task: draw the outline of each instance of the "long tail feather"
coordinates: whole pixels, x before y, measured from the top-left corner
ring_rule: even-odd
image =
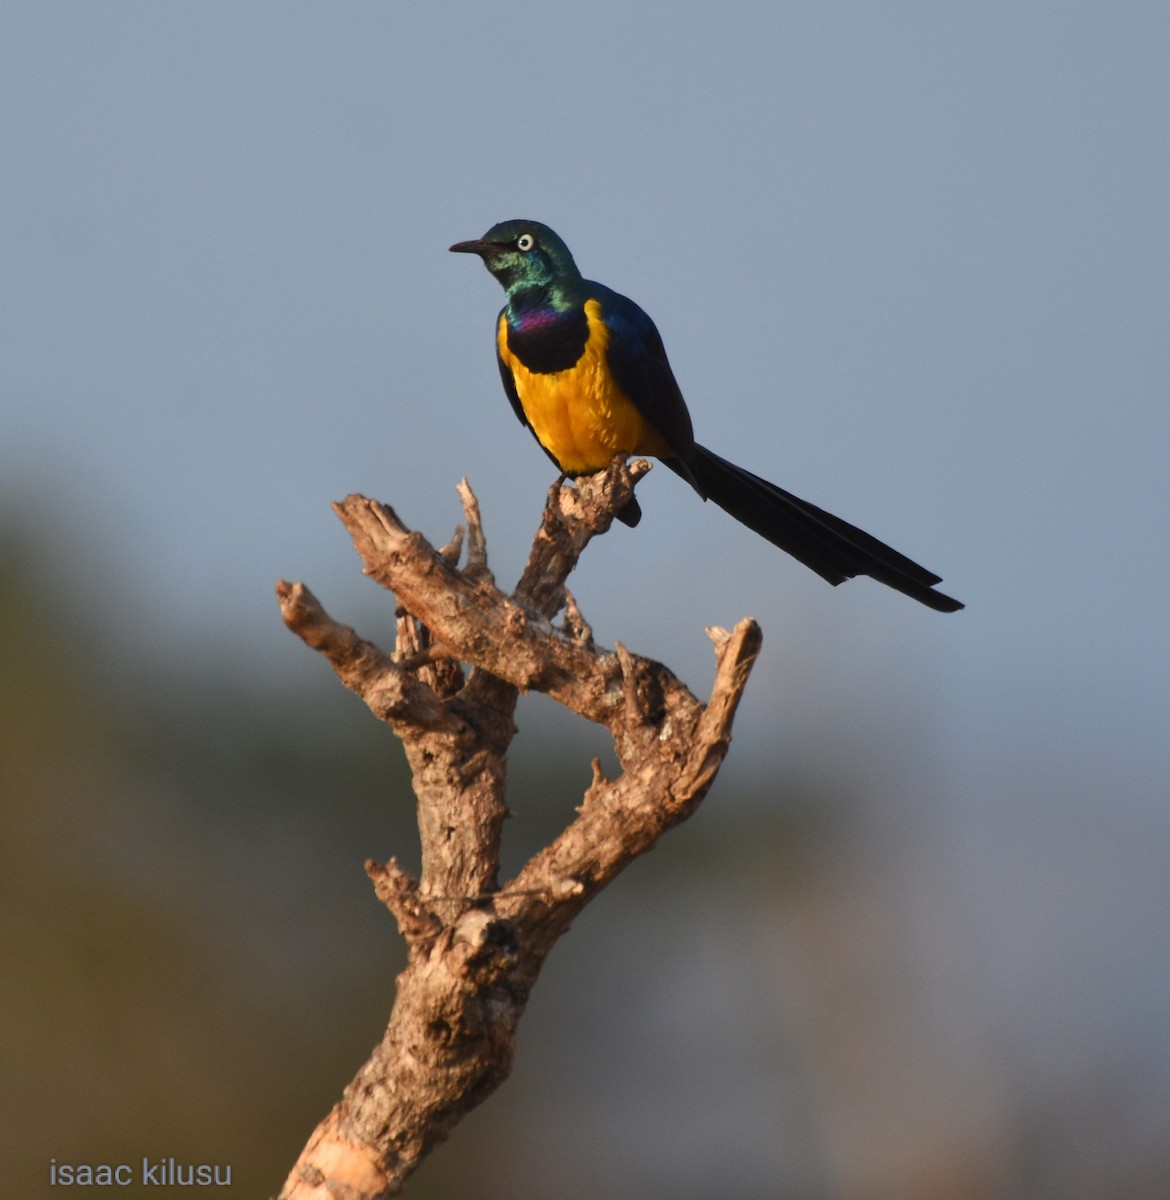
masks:
[[[662,461],[730,515],[788,553],[835,586],[856,575],[867,575],[939,612],[953,612],[965,607],[961,602],[932,589],[941,578],[860,529],[716,455],[704,447],[695,444],[693,456],[686,462],[668,459]]]

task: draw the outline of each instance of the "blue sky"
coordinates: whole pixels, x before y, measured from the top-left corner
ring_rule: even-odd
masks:
[[[12,523],[65,535],[53,587],[91,590],[158,640],[252,660],[258,678],[330,686],[277,620],[272,582],[303,577],[338,617],[360,624],[381,609],[327,503],[355,490],[386,500],[435,541],[460,518],[454,485],[466,473],[480,500],[500,582],[516,578],[551,475],[547,460],[512,416],[495,374],[491,327],[502,296],[480,265],[445,248],[514,215],[544,220],[564,235],[584,272],[630,295],[656,317],[703,443],[871,531],[940,573],[968,611],[943,618],[863,579],[833,590],[656,469],[640,490],[645,521],[592,547],[572,586],[599,639],[661,658],[702,691],[712,675],[705,626],[756,616],[766,645],[740,717],[729,773],[780,773],[844,739],[889,763],[900,804],[922,821],[983,950],[995,1003],[1055,1060],[1095,1037],[1131,1038],[1166,1053],[1149,1017],[1152,995],[1169,984],[1160,929],[1169,896],[1160,854],[1167,835],[1170,566],[1166,533],[1170,295],[1169,10],[1158,4],[553,5],[220,3],[8,3],[0,64],[0,491]]]

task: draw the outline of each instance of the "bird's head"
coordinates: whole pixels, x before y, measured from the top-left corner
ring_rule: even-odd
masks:
[[[493,225],[480,239],[456,243],[449,248],[453,252],[473,253],[480,256],[487,268],[505,289],[510,300],[529,294],[554,300],[562,290],[580,281],[581,276],[567,246],[553,230],[539,222],[524,220],[510,220]]]

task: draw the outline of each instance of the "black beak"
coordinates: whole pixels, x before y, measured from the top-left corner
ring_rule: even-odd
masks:
[[[499,248],[490,243],[479,240],[471,240],[458,242],[449,247],[450,252],[471,253],[484,257],[489,253]]]

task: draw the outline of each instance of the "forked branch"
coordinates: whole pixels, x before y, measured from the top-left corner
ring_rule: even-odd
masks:
[[[704,705],[664,666],[617,647],[599,647],[564,583],[590,540],[608,529],[648,465],[615,460],[610,469],[570,486],[553,486],[526,570],[513,594],[501,592],[490,573],[477,503],[465,480],[459,487],[467,528],[438,551],[386,506],[354,494],[334,506],[372,577],[397,596],[397,646],[389,654],[332,619],[303,584],[278,583],[278,598],[286,625],[327,658],[340,680],[402,739],[412,771],[422,847],[422,875],[416,880],[394,862],[365,864],[378,896],[393,914],[409,949],[389,1024],[379,1045],[312,1136],[280,1193],[281,1200],[367,1200],[396,1194],[430,1149],[510,1073],[517,1025],[531,987],[556,939],[597,892],[699,805],[727,752],[734,713],[760,645],[760,630],[747,618],[732,631],[708,629],[716,648],[717,678]],[[572,823],[509,882],[498,883],[507,753],[518,691],[539,690],[612,733],[622,773],[608,781],[594,762],[594,778]]]

